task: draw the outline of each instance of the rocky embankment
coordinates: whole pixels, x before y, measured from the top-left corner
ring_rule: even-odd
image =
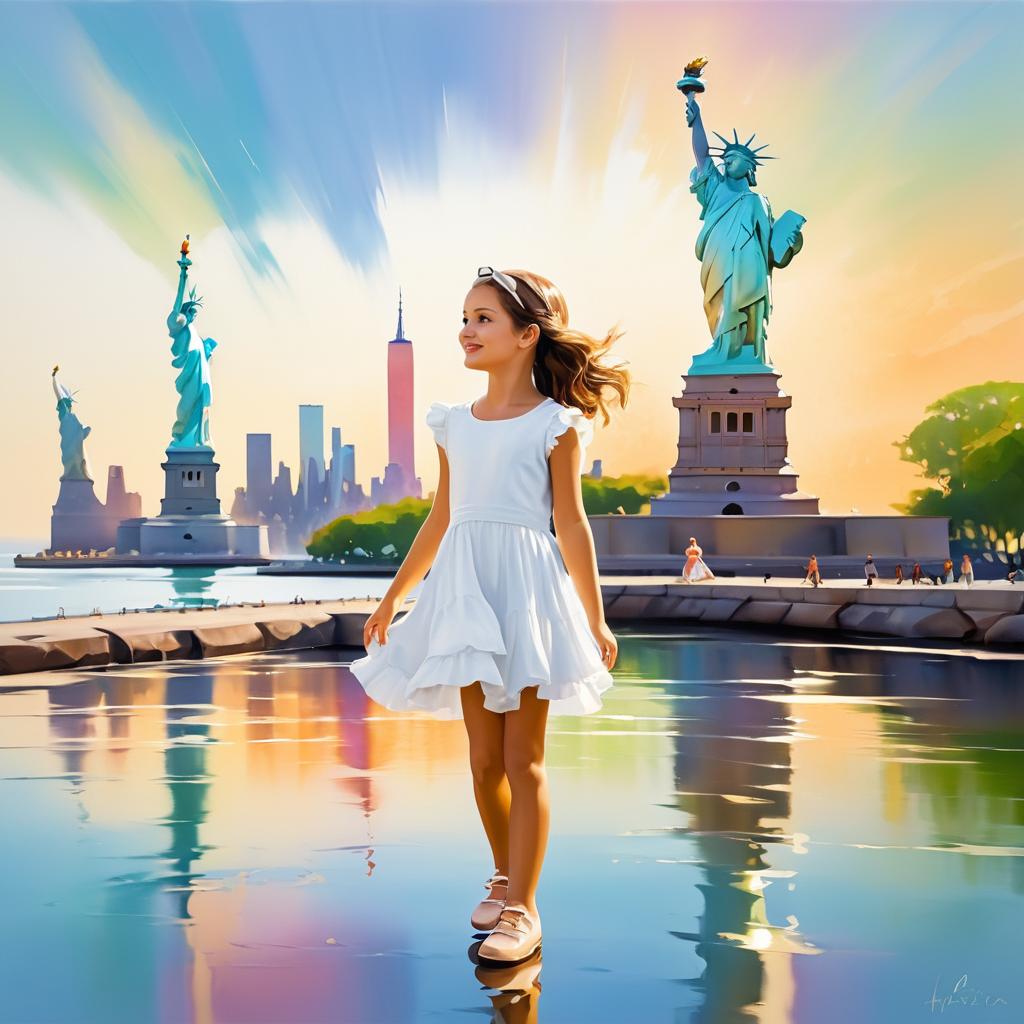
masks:
[[[758,581],[735,579],[688,585],[667,577],[660,581],[647,577],[604,577],[601,586],[609,623],[680,622],[733,626],[958,641],[965,644],[1024,646],[1024,588],[1002,583],[977,583],[973,587],[890,585],[871,587],[830,583],[816,589],[794,581],[768,585]],[[63,669],[323,647],[350,647],[362,651],[362,627],[377,602],[354,599],[277,605],[243,605],[206,609],[153,611],[0,624],[0,674],[21,674]]]
[[[607,620],[642,619],[675,619],[727,625],[752,625],[774,628],[835,631],[905,638],[947,639],[972,644],[1024,644],[1024,586],[1001,581],[976,583],[972,586],[886,583],[870,586],[832,580],[817,588],[791,580],[772,585],[748,579],[725,579],[695,584],[682,584],[674,581],[656,582],[644,577],[606,578],[601,582]]]

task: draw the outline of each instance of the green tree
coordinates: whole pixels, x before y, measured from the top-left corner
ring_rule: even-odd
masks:
[[[668,488],[668,480],[666,476],[652,477],[637,475],[624,475],[616,477],[592,478],[584,475],[581,480],[584,509],[588,515],[612,514],[621,506],[625,514],[649,514],[651,497],[665,492]]]
[[[371,510],[338,517],[315,532],[306,545],[306,550],[311,556],[328,560],[352,562],[363,560],[376,563],[388,561],[400,562],[406,555],[431,506],[431,500],[408,498],[396,503],[380,505]],[[357,548],[366,551],[365,555],[357,554]],[[394,551],[384,549],[393,544]]]
[[[910,515],[940,515],[950,517],[954,540],[962,540],[977,549],[1018,553],[1024,531],[1024,384],[1015,382],[989,382],[956,390],[927,407],[928,416],[908,436],[895,443],[903,460],[920,466],[923,476],[935,482],[933,486],[913,491],[906,503],[891,506]]]

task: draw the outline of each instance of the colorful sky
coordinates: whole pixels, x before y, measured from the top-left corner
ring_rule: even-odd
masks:
[[[149,514],[157,512],[175,397],[165,318],[173,298],[179,241],[190,232],[203,332],[216,339],[212,436],[221,465],[222,499],[244,481],[244,434],[270,430],[278,459],[297,464],[297,404],[318,402],[357,450],[356,475],[366,488],[386,463],[385,362],[400,285],[416,354],[417,470],[428,490],[436,484],[436,451],[423,419],[431,400],[460,401],[485,393],[487,379],[464,368],[457,339],[464,296],[478,264],[531,267],[562,286],[576,324],[593,333],[624,327],[618,353],[635,375],[630,401],[592,444],[607,473],[666,473],[674,462],[678,417],[671,403],[692,355],[709,344],[694,253],[699,211],[686,179],[693,160],[676,81],[690,56],[708,55],[703,111],[708,129],[758,136],[776,157],[757,177],[776,214],[790,207],[807,216],[804,250],[775,280],[767,349],[795,403],[789,417],[791,460],[826,512],[886,512],[920,482],[892,445],[922,418],[926,404],[961,385],[1022,377],[1024,210],[1019,194],[1024,135],[1012,111],[1024,88],[1020,4],[841,3],[365,4],[226,3],[0,4],[0,205],[5,223],[0,267],[6,287],[0,469],[9,496],[0,509],[0,536],[45,537],[61,470],[50,375],[55,362],[78,397],[94,477],[120,462]]]

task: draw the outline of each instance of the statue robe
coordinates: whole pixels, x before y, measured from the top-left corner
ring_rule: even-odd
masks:
[[[172,436],[171,447],[209,447],[209,410],[212,400],[212,382],[209,361],[217,342],[210,338],[202,338],[182,314],[174,310],[166,321],[172,341],[172,365],[180,371],[174,382],[179,396]]]
[[[91,427],[84,426],[72,409],[73,398],[69,395],[58,400],[57,405],[62,464],[63,464],[62,480],[92,480],[87,464],[84,443],[91,432]]]
[[[690,172],[691,189],[700,203],[702,226],[695,248],[697,258],[701,260],[701,279],[706,317],[714,341],[709,351],[722,361],[738,358],[745,343],[753,344],[756,358],[765,362],[764,338],[766,321],[771,311],[769,245],[772,218],[769,204],[761,194],[748,191],[734,192],[726,184],[722,173],[709,157],[702,172],[695,167]]]

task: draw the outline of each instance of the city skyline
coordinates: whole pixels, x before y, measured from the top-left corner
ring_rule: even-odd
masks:
[[[780,158],[758,176],[776,209],[797,208],[808,216],[802,258],[777,282],[769,348],[792,404],[790,456],[824,511],[887,512],[923,482],[892,444],[922,420],[926,406],[957,386],[1013,377],[1021,323],[1019,218],[1007,214],[1002,163],[978,155],[981,140],[997,137],[1011,164],[1024,148],[1020,133],[1005,132],[1002,97],[1019,93],[1024,75],[1013,46],[1024,17],[1020,8],[906,5],[602,5],[513,10],[496,4],[437,10],[311,6],[306,19],[288,19],[273,5],[121,7],[114,20],[102,5],[16,5],[6,8],[0,94],[11,117],[0,145],[0,199],[7,215],[2,273],[18,302],[8,304],[9,372],[0,428],[20,440],[0,457],[3,479],[19,481],[20,502],[0,516],[0,536],[44,537],[60,471],[49,371],[58,361],[75,389],[97,475],[118,464],[150,510],[161,492],[159,460],[174,420],[165,318],[173,295],[173,255],[184,233],[191,233],[202,333],[218,340],[211,430],[226,485],[244,481],[246,433],[257,425],[290,452],[299,448],[294,406],[305,402],[333,409],[366,468],[387,465],[386,348],[399,281],[420,354],[411,418],[424,494],[436,486],[436,453],[423,417],[431,401],[460,402],[486,393],[486,378],[465,370],[458,342],[462,300],[479,264],[536,269],[562,286],[578,326],[599,335],[618,322],[626,331],[615,355],[628,361],[636,379],[628,410],[597,430],[592,452],[607,474],[665,474],[674,461],[677,424],[671,402],[692,355],[707,345],[693,243],[700,220],[686,181],[693,159],[675,81],[694,52],[710,55],[702,109],[709,128],[759,134]],[[492,65],[475,43],[496,37],[534,41],[531,66]],[[201,81],[183,72],[175,40],[183,38],[213,71]],[[393,83],[396,65],[424,84],[414,95]],[[734,38],[759,39],[762,56],[736,49]],[[388,36],[387,62],[365,40]]]

